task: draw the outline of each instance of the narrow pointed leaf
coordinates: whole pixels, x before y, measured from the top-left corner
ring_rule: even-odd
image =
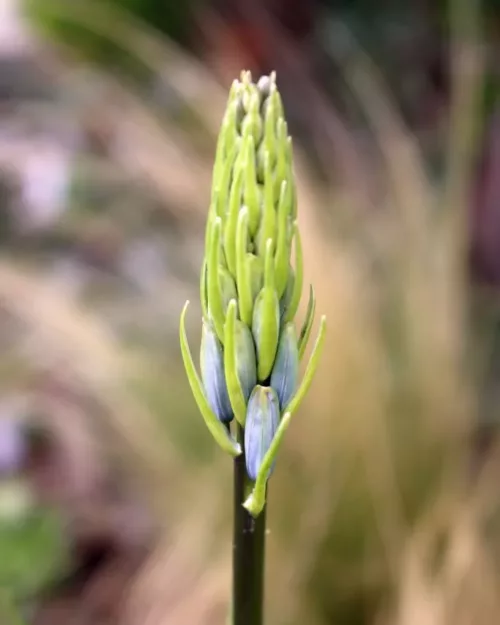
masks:
[[[207,275],[208,310],[219,340],[224,342],[224,315],[223,304],[219,282],[219,276],[221,237],[221,219],[216,217],[211,226],[211,232],[210,249],[208,250]]]
[[[240,212],[237,226],[236,259],[236,267],[239,307],[241,319],[250,327],[252,323],[253,300],[252,293],[251,282],[246,261],[248,234],[248,211],[246,207],[243,207]]]
[[[321,319],[317,338],[309,361],[301,383],[297,391],[287,406],[283,410],[292,414],[296,411],[311,385],[313,377],[318,365],[326,333],[326,318],[324,315]]]

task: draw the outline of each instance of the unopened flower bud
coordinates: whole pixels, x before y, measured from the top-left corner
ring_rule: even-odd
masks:
[[[252,326],[252,331],[255,342],[257,355],[258,377],[259,381],[264,381],[269,377],[275,360],[279,334],[279,302],[275,291],[265,286],[259,294],[256,301],[254,310]]]
[[[298,381],[299,365],[299,358],[298,345],[296,333],[293,323],[288,323],[283,330],[280,339],[276,359],[271,376],[270,382],[278,397],[281,410],[284,410],[295,393]]]
[[[264,271],[264,264],[261,258],[253,254],[247,253],[247,262],[250,281],[251,285],[251,289],[253,301],[255,301],[258,295],[261,290],[263,285]]]
[[[244,505],[252,515],[259,515],[265,504],[266,482],[291,415],[296,411],[311,383],[325,335],[325,319],[321,320],[320,331],[300,386],[297,380],[299,360],[305,351],[314,319],[315,301],[312,288],[306,318],[298,341],[292,324],[299,307],[303,283],[302,249],[297,219],[297,194],[293,169],[292,145],[274,72],[253,84],[251,72],[242,72],[240,79],[233,82],[217,143],[205,239],[205,251],[200,278],[200,296],[203,319],[200,376],[193,361],[185,330],[186,303],[180,317],[180,342],[183,361],[194,398],[210,431],[219,445],[232,456],[239,456],[243,447],[227,424],[233,419],[244,429],[248,475],[255,481],[252,493]]]
[[[237,292],[235,283],[229,271],[223,267],[219,265],[219,279],[220,291],[222,299],[223,309],[224,313],[226,312],[229,302],[233,299],[237,299]]]
[[[254,389],[249,399],[245,427],[245,437],[244,446],[247,472],[250,479],[256,480],[263,459],[270,446],[279,424],[280,415],[278,397],[272,388],[258,385]],[[269,474],[273,471],[271,467]]]
[[[207,400],[212,410],[221,422],[228,423],[233,419],[233,413],[228,394],[224,371],[222,346],[213,328],[208,322],[203,320],[202,336],[200,354],[200,364],[201,374]]]

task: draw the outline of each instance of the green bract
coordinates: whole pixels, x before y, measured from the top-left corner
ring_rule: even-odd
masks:
[[[302,382],[298,385],[298,368],[309,338],[314,319],[315,299],[312,287],[305,321],[297,339],[294,321],[299,306],[303,283],[302,250],[297,220],[297,199],[293,171],[292,146],[274,73],[253,83],[249,72],[243,72],[240,79],[233,82],[219,136],[213,173],[212,193],[206,228],[205,252],[200,281],[201,308],[203,312],[202,379],[198,376],[186,339],[184,324],[185,310],[181,316],[181,342],[183,359],[191,386],[200,411],[215,438],[224,449],[233,455],[248,451],[240,446],[252,446],[251,468],[247,458],[247,471],[255,481],[253,493],[244,505],[254,515],[259,514],[265,503],[265,486],[281,440],[290,419],[311,383],[325,334],[325,318],[321,319],[319,334]],[[244,433],[250,398],[258,385],[262,397],[276,397],[279,402],[279,424],[274,415],[266,416],[266,402],[260,402],[259,412],[251,405],[252,425],[251,432]],[[240,427],[235,438],[229,424],[234,416]],[[261,423],[269,429],[260,433]],[[278,403],[271,403],[274,412]]]

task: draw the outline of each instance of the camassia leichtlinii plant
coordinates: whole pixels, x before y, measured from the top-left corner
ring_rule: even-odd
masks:
[[[203,315],[199,376],[188,345],[185,329],[186,304],[181,314],[180,335],[182,356],[191,388],[199,409],[210,431],[220,447],[235,459],[232,625],[261,625],[263,610],[263,578],[266,498],[268,485],[286,429],[310,385],[317,366],[325,334],[325,317],[321,319],[319,332],[303,377],[299,382],[299,366],[307,345],[314,319],[315,297],[311,286],[306,316],[299,333],[294,323],[303,289],[303,265],[301,241],[297,221],[297,198],[294,180],[292,146],[274,73],[263,77],[255,85],[249,72],[243,72],[240,79],[233,81],[218,140],[214,167],[212,192],[206,227],[205,255],[201,271],[200,292]]]

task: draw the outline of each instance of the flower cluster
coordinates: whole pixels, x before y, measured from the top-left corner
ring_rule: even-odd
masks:
[[[299,363],[307,344],[314,318],[315,306],[314,292],[311,286],[308,310],[298,337],[294,323],[302,292],[303,281],[301,240],[297,224],[297,202],[293,171],[292,144],[274,74],[262,77],[255,85],[249,72],[243,72],[240,79],[233,82],[219,137],[214,168],[212,194],[206,229],[205,256],[201,273],[200,292],[203,313],[200,358],[201,380],[198,374],[188,346],[184,322],[188,302],[181,316],[181,349],[189,381],[200,411],[214,437],[224,449],[234,456],[244,452],[248,476],[254,483],[253,493],[244,505],[256,516],[265,504],[265,485],[273,469],[277,450],[290,419],[309,386],[316,368],[325,332],[325,318],[321,320],[320,331],[302,382],[298,385]],[[236,438],[231,431],[233,419],[239,424]]]

